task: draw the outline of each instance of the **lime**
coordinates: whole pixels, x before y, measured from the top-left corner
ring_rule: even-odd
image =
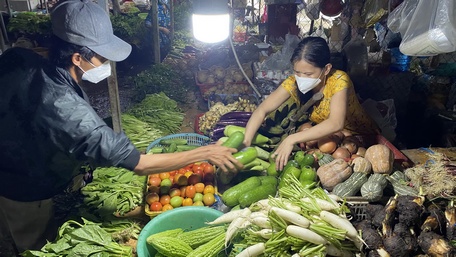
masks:
[[[314,163],[315,159],[313,155],[311,154],[305,154],[299,163],[301,167],[310,166],[312,166]]]

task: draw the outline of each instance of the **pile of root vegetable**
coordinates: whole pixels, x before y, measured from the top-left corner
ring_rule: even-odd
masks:
[[[419,165],[409,168],[404,171],[406,176],[410,179],[411,184],[417,189],[421,189],[424,196],[425,195],[431,199],[439,197],[448,198],[454,198],[456,194],[456,164],[451,162],[444,154],[431,150],[426,154],[429,158],[425,164]]]
[[[451,256],[455,256],[456,232],[456,209],[452,201],[442,200],[438,202],[434,201],[425,201],[425,197],[411,196],[396,196],[390,198],[386,205],[376,204],[368,204],[366,207],[366,219],[359,221],[353,222],[361,235],[366,246],[365,248],[366,256],[434,256],[438,257]]]

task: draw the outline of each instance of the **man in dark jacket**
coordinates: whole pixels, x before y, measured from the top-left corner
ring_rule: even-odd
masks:
[[[46,237],[53,217],[52,197],[66,188],[83,163],[89,162],[97,166],[114,166],[126,168],[140,175],[152,174],[176,169],[197,161],[207,160],[225,171],[237,169],[242,166],[232,155],[237,150],[217,145],[204,146],[191,151],[171,154],[147,155],[141,154],[123,133],[115,133],[96,113],[90,105],[84,92],[79,85],[85,80],[96,83],[112,75],[110,61],[122,61],[131,53],[131,46],[114,35],[108,14],[96,4],[89,0],[70,0],[59,3],[53,10],[51,16],[54,37],[54,46],[50,48],[50,59],[46,60],[29,49],[13,48],[6,51],[0,57],[0,223],[1,235],[11,234],[18,251],[41,248],[51,237]]]

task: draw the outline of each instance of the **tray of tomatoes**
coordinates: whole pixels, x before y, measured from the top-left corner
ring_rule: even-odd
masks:
[[[149,175],[147,181],[147,190],[145,194],[145,213],[152,218],[165,211],[180,207],[191,206],[213,206],[217,200],[217,190],[215,174],[215,169],[213,165],[207,162],[198,162],[186,166],[177,170]]]

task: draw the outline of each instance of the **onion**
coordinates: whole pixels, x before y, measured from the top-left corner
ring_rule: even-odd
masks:
[[[327,137],[326,137],[319,139],[317,143],[318,147],[321,152],[330,154],[332,153],[336,150],[337,146],[336,140],[333,137],[329,136]]]
[[[347,148],[342,147],[338,147],[332,154],[332,156],[336,159],[346,159],[350,158],[351,154],[348,150]]]
[[[317,146],[318,140],[312,140],[307,142],[306,143],[306,148],[307,150],[316,148]]]
[[[360,145],[359,139],[358,141],[356,138],[357,137],[351,136],[347,137],[342,141],[341,147],[348,149],[348,151],[352,154],[356,153],[358,150],[358,145]]]
[[[305,147],[305,149],[310,150],[308,149],[313,149],[317,147],[317,144],[318,140],[312,140],[305,142],[301,147],[301,148]],[[299,126],[297,130],[299,132],[304,131],[308,129],[313,127],[312,123],[310,121]]]
[[[358,155],[362,157],[364,157],[366,152],[366,148],[362,147],[358,147],[358,149],[356,153],[356,155]]]

